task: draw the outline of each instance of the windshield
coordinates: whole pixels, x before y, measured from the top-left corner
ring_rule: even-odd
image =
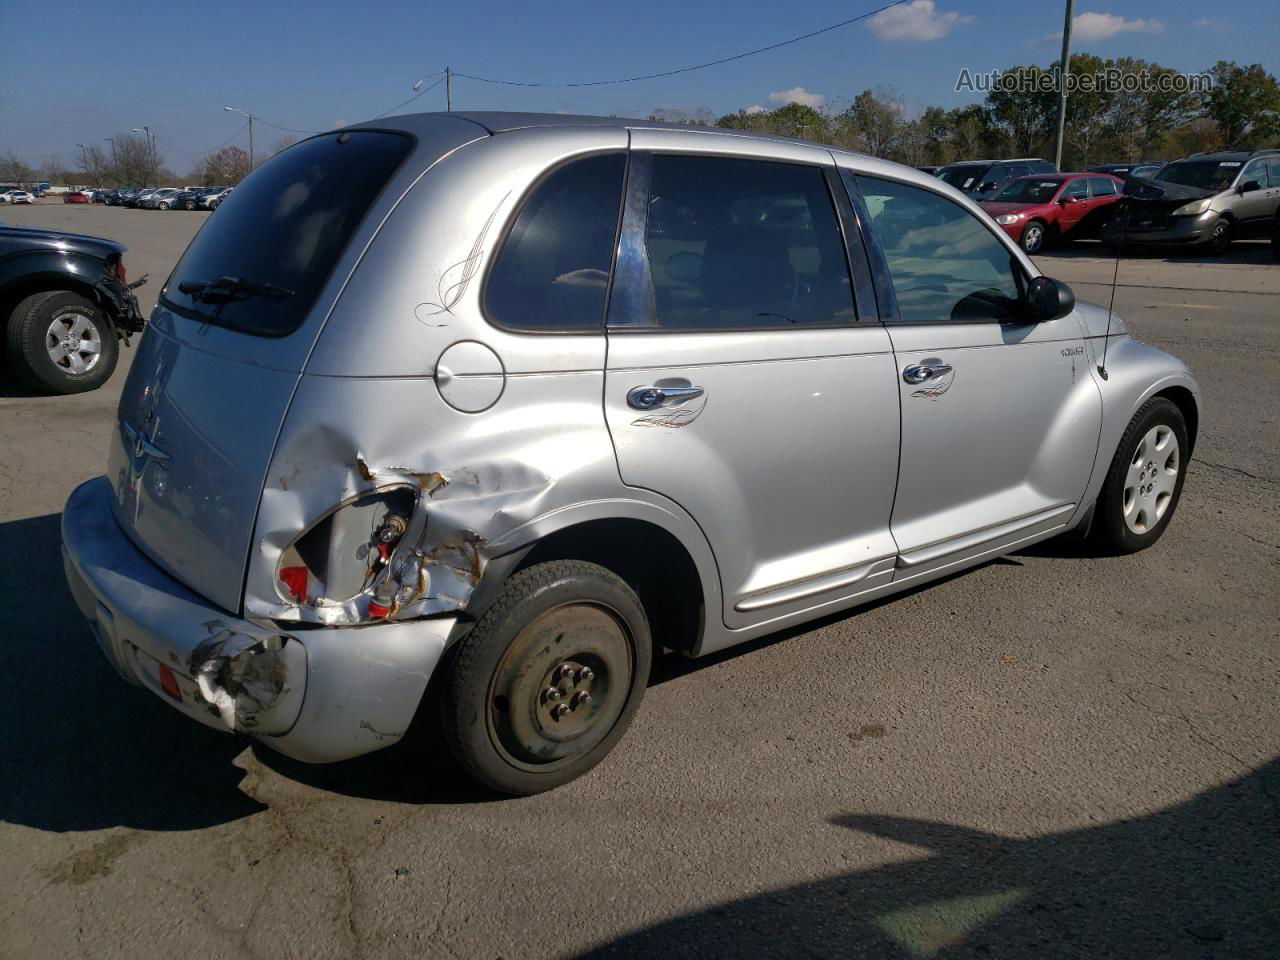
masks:
[[[1048,179],[1041,179],[1032,177],[1015,180],[994,196],[991,200],[1001,202],[1028,203],[1046,203],[1050,201],[1063,181]]]
[[[257,335],[282,337],[296,329],[307,315],[347,243],[373,201],[413,146],[410,137],[366,130],[318,136],[283,151],[265,163],[220,204],[216,214],[194,238],[161,294],[163,303],[181,315],[202,323],[212,323]],[[218,296],[212,304],[198,292],[223,278],[241,280],[236,297]],[[289,296],[263,295],[261,291],[271,286],[287,292]]]
[[[1242,161],[1222,161],[1201,160],[1175,162],[1164,166],[1156,176],[1157,180],[1209,190],[1221,190],[1230,185],[1242,166]]]
[[[990,165],[980,164],[961,165],[947,166],[938,171],[936,175],[950,185],[962,190],[969,190],[976,189],[981,181],[980,179],[990,167]]]

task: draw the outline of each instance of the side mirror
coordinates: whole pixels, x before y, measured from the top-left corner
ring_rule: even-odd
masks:
[[[1239,188],[1238,192],[1242,194],[1253,191],[1260,190],[1261,186],[1260,182],[1256,180],[1251,180],[1242,184]]]
[[[1074,293],[1066,283],[1043,276],[1032,278],[1028,286],[1025,299],[1029,317],[1034,322],[1046,322],[1066,316],[1074,309],[1075,303]]]
[[[1076,203],[1079,199],[1077,195],[1071,194],[1073,195],[1066,195],[1059,200],[1059,204],[1064,206],[1068,204]]]

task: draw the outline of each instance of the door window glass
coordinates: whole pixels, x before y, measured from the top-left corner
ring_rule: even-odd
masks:
[[[1267,178],[1265,161],[1262,159],[1255,159],[1247,164],[1244,169],[1238,182],[1240,186],[1251,181],[1255,181],[1262,187],[1267,187]]]
[[[1090,178],[1089,181],[1092,197],[1100,197],[1113,196],[1117,194],[1116,183],[1110,179],[1102,178]]]
[[[485,308],[490,319],[500,325],[525,330],[568,331],[601,328],[620,210],[625,159],[622,153],[592,155],[571,162],[553,171],[528,197],[494,263],[485,292]]]
[[[855,320],[848,266],[837,216],[822,169],[812,166],[721,157],[653,155],[645,241],[659,327],[682,330],[781,328],[820,324],[846,324]]]
[[[1085,180],[1081,179],[1073,181],[1065,187],[1059,197],[1060,200],[1071,196],[1077,200],[1083,200],[1088,198],[1088,189]]]
[[[1020,319],[1020,272],[1009,249],[987,227],[964,208],[933,192],[894,182],[859,176],[856,180],[869,212],[872,229],[886,255],[903,323],[1012,321]]]

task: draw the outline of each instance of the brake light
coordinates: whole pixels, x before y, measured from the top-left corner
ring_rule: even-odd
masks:
[[[365,495],[333,511],[314,523],[283,553],[276,574],[278,592],[283,599],[295,604],[313,607],[347,603],[361,597],[370,598],[364,615],[372,619],[384,618],[395,610],[397,584],[392,578],[390,569],[395,552],[405,534],[416,503],[416,491],[407,487],[397,487]]]
[[[126,268],[122,254],[116,261],[115,270],[116,276],[122,284],[127,285],[128,282]]]
[[[157,672],[160,685],[164,693],[180,703],[183,699],[181,690],[178,684],[176,676],[171,668],[165,664],[160,664]]]

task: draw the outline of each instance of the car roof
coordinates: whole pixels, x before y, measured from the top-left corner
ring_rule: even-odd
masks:
[[[1280,150],[1272,149],[1256,150],[1220,151],[1216,152],[1195,154],[1168,162],[1173,163],[1185,161],[1243,161],[1261,155],[1280,154]]]

